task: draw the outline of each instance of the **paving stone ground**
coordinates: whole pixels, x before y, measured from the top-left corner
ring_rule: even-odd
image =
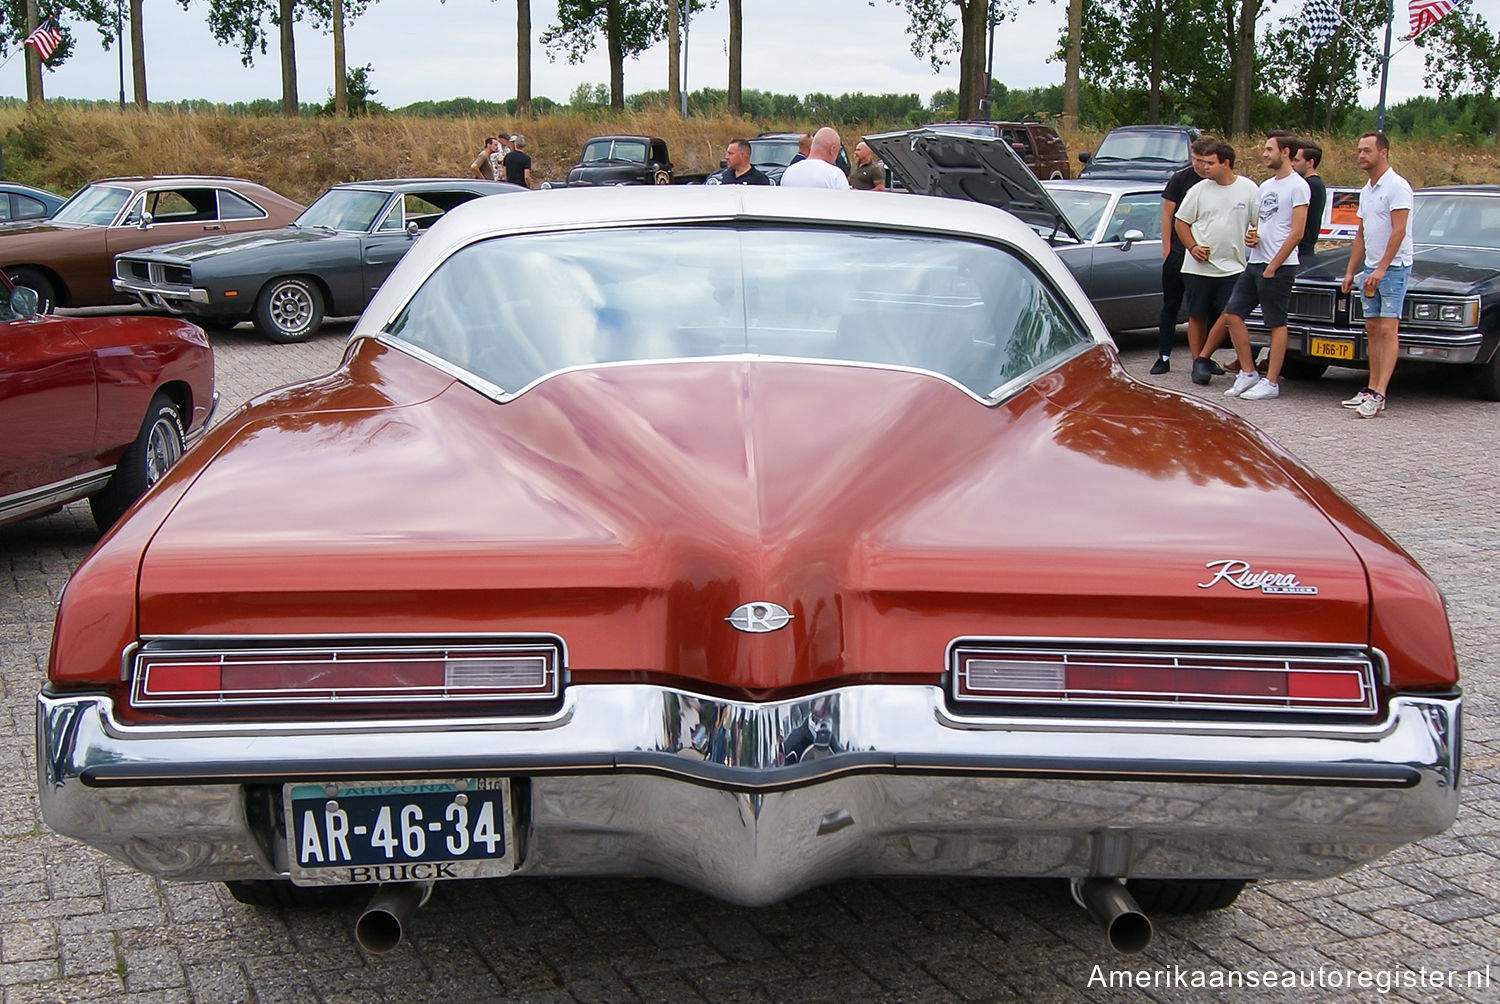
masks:
[[[1054,884],[1025,881],[850,881],[814,890],[774,907],[746,910],[656,881],[509,881],[441,883],[404,944],[388,956],[370,956],[353,942],[355,910],[276,911],[242,906],[213,884],[161,884],[44,829],[34,791],[33,697],[43,675],[56,596],[95,538],[85,504],[0,529],[0,955],[0,998],[5,1003],[39,1001],[542,1001],[1057,1001],[1092,1000],[1500,1001],[1500,484],[1500,405],[1475,400],[1448,371],[1402,367],[1383,417],[1359,422],[1336,403],[1362,385],[1361,373],[1336,369],[1316,383],[1288,383],[1276,402],[1225,401],[1225,380],[1194,388],[1181,352],[1170,375],[1150,379],[1150,339],[1121,342],[1127,369],[1149,382],[1226,404],[1289,448],[1379,522],[1426,567],[1446,594],[1466,689],[1465,784],[1458,822],[1449,832],[1337,879],[1253,886],[1230,909],[1203,917],[1157,919],[1157,940],[1133,960],[1109,954],[1097,930]],[[332,368],[342,354],[347,323],[299,346],[268,345],[247,329],[215,335],[223,415],[257,392]],[[1183,985],[1192,975],[1285,969],[1317,982],[1312,987],[1217,991]],[[1487,983],[1434,987],[1431,971],[1477,970]],[[1122,989],[1119,973],[1156,981],[1147,989]],[[1426,985],[1379,988],[1391,973]],[[1347,983],[1368,971],[1371,986]]]

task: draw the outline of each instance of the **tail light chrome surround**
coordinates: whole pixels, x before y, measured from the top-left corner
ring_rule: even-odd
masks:
[[[951,696],[955,701],[1013,705],[1100,706],[1214,711],[1369,715],[1377,710],[1378,653],[1352,646],[1077,639],[963,638],[950,643],[948,663]]]
[[[131,703],[138,708],[255,707],[299,705],[358,706],[515,702],[537,703],[556,699],[561,692],[565,652],[560,638],[433,638],[389,637],[277,639],[224,638],[220,639],[176,638],[150,640],[131,654]]]

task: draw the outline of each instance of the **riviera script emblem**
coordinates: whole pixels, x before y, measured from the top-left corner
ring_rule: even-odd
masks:
[[[1266,594],[1314,595],[1318,592],[1316,587],[1302,585],[1295,574],[1269,571],[1254,571],[1248,562],[1238,559],[1222,559],[1206,563],[1205,567],[1215,572],[1209,581],[1197,584],[1199,588],[1210,588],[1222,581],[1242,590],[1258,590]]]
[[[786,609],[775,603],[763,602],[752,602],[737,607],[726,619],[737,630],[752,633],[764,633],[778,630],[786,625],[793,617]]]

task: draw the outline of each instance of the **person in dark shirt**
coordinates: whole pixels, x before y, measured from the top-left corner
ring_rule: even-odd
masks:
[[[810,133],[803,133],[799,135],[798,146],[798,151],[791,159],[788,163],[788,166],[807,159],[810,151],[812,137]]]
[[[705,183],[711,185],[771,185],[769,178],[750,163],[751,147],[747,139],[732,139],[727,146],[724,158],[726,165],[721,171],[709,176]]]
[[[1206,169],[1204,156],[1215,141],[1210,137],[1201,137],[1191,146],[1191,165],[1172,175],[1162,193],[1163,205],[1162,216],[1163,252],[1162,277],[1163,302],[1159,320],[1158,359],[1149,372],[1154,376],[1169,372],[1171,350],[1176,337],[1177,319],[1185,295],[1181,271],[1186,249],[1176,232],[1174,218],[1178,207],[1190,189],[1204,179]]]
[[[1325,184],[1317,172],[1322,156],[1321,148],[1310,140],[1297,139],[1298,149],[1292,160],[1293,169],[1304,178],[1310,188],[1310,197],[1307,219],[1307,226],[1298,249],[1300,265],[1299,270],[1305,272],[1316,260],[1316,244],[1319,239],[1327,197]]]
[[[505,181],[530,188],[532,159],[525,151],[526,141],[524,136],[518,134],[512,138],[513,149],[502,159],[505,173]]]

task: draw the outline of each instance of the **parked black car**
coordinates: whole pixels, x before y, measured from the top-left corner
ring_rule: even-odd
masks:
[[[1191,127],[1159,125],[1134,125],[1114,128],[1108,132],[1096,151],[1079,153],[1079,160],[1084,165],[1078,175],[1079,179],[1123,178],[1160,181],[1163,185],[1175,173],[1191,164],[1190,145],[1199,135],[1199,131]]]
[[[765,174],[773,185],[779,185],[782,174],[798,151],[801,132],[766,132],[749,139],[751,150],[751,164]],[[850,162],[846,149],[841,145],[834,165],[847,175],[850,169]]]
[[[566,186],[552,184],[547,187],[574,187],[628,185],[665,185],[673,183],[673,167],[665,140],[655,137],[627,135],[594,136],[586,141],[578,163],[568,170]]]
[[[377,289],[423,231],[454,206],[488,195],[523,192],[520,186],[474,179],[387,179],[332,186],[288,226],[275,231],[215,236],[170,244],[115,256],[113,287],[147,306],[186,316],[205,327],[230,327],[248,317],[262,334],[278,342],[299,342],[314,335],[326,315],[345,316],[361,313]]]
[[[1458,365],[1473,375],[1480,397],[1500,401],[1500,185],[1425,188],[1416,192],[1412,221],[1414,261],[1399,326],[1399,358]],[[1296,277],[1289,316],[1288,354],[1283,372],[1290,378],[1317,378],[1331,365],[1367,367],[1368,361],[1361,297],[1339,291],[1348,261],[1348,249],[1319,253],[1319,262]],[[1268,345],[1270,336],[1258,314],[1246,319],[1254,344]]]

